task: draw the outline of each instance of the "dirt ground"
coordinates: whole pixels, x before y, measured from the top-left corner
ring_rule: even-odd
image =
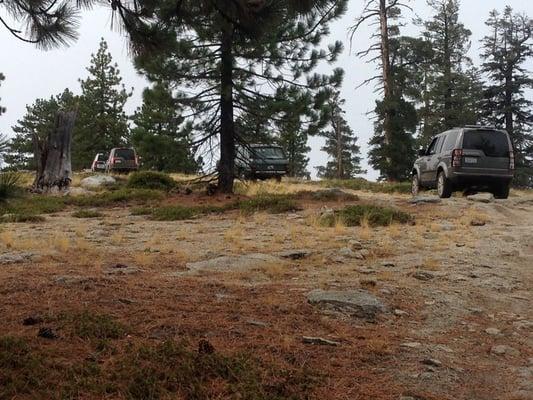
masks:
[[[382,227],[322,227],[315,222],[321,209],[343,207],[344,202],[306,202],[302,211],[274,215],[261,213],[245,216],[236,211],[177,222],[155,222],[144,216],[132,216],[129,207],[103,209],[103,218],[76,219],[67,211],[47,216],[45,222],[36,224],[3,224],[0,230],[0,336],[25,337],[33,349],[74,364],[88,358],[93,351],[91,342],[70,334],[52,316],[89,310],[114,317],[128,328],[128,334],[116,340],[120,349],[130,343],[158,343],[166,340],[207,341],[221,354],[246,352],[272,365],[306,372],[319,378],[308,395],[293,398],[336,399],[425,399],[506,400],[533,399],[533,193],[517,192],[507,201],[497,200],[484,204],[457,197],[434,204],[412,204],[408,196],[356,192],[363,202],[393,206],[414,215],[416,224]],[[329,312],[308,303],[307,294],[315,289],[336,290],[363,289],[378,298],[387,308],[371,321],[341,312]],[[59,337],[53,340],[37,337],[38,329],[49,326]],[[23,325],[22,320],[31,316],[49,316],[37,325]],[[332,340],[334,345],[307,343],[303,336]],[[283,251],[304,249],[295,259],[279,257]],[[29,392],[15,398],[47,398],[47,394]],[[239,255],[258,255],[259,262],[243,262]],[[83,392],[77,398],[104,398]],[[199,263],[223,257],[217,265]],[[97,359],[107,364],[113,355]],[[204,203],[225,201],[199,198]],[[117,393],[106,398],[123,398]],[[184,202],[178,196],[170,202]]]

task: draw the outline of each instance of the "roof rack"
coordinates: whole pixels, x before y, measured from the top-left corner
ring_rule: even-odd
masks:
[[[489,129],[497,129],[497,127],[492,125],[466,125],[462,128],[473,128],[482,129],[480,128]]]

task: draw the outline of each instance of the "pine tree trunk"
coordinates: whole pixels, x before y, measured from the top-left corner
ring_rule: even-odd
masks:
[[[72,134],[76,118],[76,112],[58,112],[56,116],[55,127],[44,140],[35,136],[33,137],[34,151],[34,155],[37,167],[36,177],[32,187],[35,192],[44,193],[65,190],[70,186],[72,173],[71,162],[71,146]]]
[[[451,68],[452,70],[451,59],[450,38],[448,14],[445,6],[443,3],[444,27],[444,81],[446,85],[444,95],[444,121],[445,129],[450,129],[454,127],[454,123],[451,118],[452,108],[452,75]]]
[[[380,4],[379,12],[380,16],[380,31],[381,49],[382,71],[384,94],[385,111],[383,128],[384,132],[384,144],[388,153],[388,147],[392,140],[393,133],[391,124],[394,112],[391,108],[392,88],[392,82],[390,58],[390,48],[389,39],[388,20],[386,0],[380,0],[379,4]],[[390,170],[390,157],[386,156],[387,170]],[[387,176],[388,180],[392,180],[390,176]]]
[[[220,154],[218,188],[222,193],[233,193],[234,177],[235,147],[234,122],[233,97],[233,55],[232,51],[233,31],[233,26],[228,23],[224,28],[222,32],[221,55],[221,109]]]

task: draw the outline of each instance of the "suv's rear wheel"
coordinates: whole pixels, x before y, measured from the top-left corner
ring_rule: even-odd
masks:
[[[452,185],[448,178],[446,176],[443,170],[438,173],[437,180],[437,191],[440,198],[447,198],[451,197],[452,193]]]
[[[418,195],[420,191],[420,183],[419,179],[418,174],[414,173],[412,177],[412,182],[411,191],[413,196],[418,196]]]
[[[510,187],[510,183],[504,183],[492,188],[494,189],[492,191],[496,199],[506,199],[509,197]]]

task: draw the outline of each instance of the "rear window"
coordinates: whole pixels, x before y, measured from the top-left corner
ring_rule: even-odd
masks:
[[[284,154],[281,148],[273,147],[257,147],[259,148],[254,148],[254,152],[256,156],[256,157],[261,158],[280,159],[284,158]]]
[[[463,141],[463,149],[472,150],[482,150],[486,156],[493,157],[508,157],[510,149],[508,140],[506,134],[500,131],[484,130],[476,130],[472,131],[465,131]]]
[[[115,152],[115,157],[120,158],[122,158],[126,160],[134,160],[135,158],[135,154],[133,150],[134,149],[116,149]]]

